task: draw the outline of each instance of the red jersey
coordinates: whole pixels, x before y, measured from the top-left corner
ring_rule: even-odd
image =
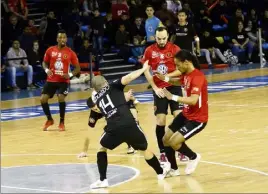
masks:
[[[24,14],[25,14],[25,10],[27,7],[26,0],[8,0],[8,4],[9,8],[15,10],[13,11],[18,12]]]
[[[70,64],[75,65],[79,65],[78,59],[76,54],[68,47],[65,47],[61,49],[58,48],[58,46],[53,46],[48,48],[44,56],[43,62],[49,63],[49,68],[52,72],[53,74],[50,78],[48,75],[47,80],[49,82],[65,82],[69,83],[71,81],[68,79],[66,79],[61,76],[64,74],[70,73],[69,72],[69,70]]]
[[[120,19],[120,16],[121,18],[122,13],[128,13],[129,11],[129,10],[126,4],[112,4],[112,19],[115,20]]]
[[[208,121],[208,98],[207,81],[205,75],[200,71],[196,69],[195,70],[188,74],[184,75],[181,76],[182,86],[183,96],[188,97],[190,97],[192,94],[196,94],[200,96],[199,97],[198,102],[194,105],[190,105],[184,104],[183,110],[183,114],[188,120],[192,120],[203,123]]]
[[[174,61],[174,56],[180,49],[179,47],[169,42],[167,42],[166,46],[163,48],[159,48],[156,42],[155,44],[154,44],[148,47],[147,48],[141,61],[143,63],[148,60],[153,72],[157,72],[163,75],[170,73],[176,70],[175,64]],[[153,76],[154,83],[155,83],[157,87],[162,88],[171,86],[170,84],[159,79],[155,76]]]

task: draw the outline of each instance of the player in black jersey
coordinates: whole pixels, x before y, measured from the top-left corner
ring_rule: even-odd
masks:
[[[187,14],[185,10],[180,10],[178,13],[178,17],[179,21],[178,23],[174,25],[174,28],[172,32],[171,41],[182,49],[189,50],[187,51],[193,52],[193,45],[192,43],[194,39],[196,42],[197,50],[196,50],[198,55],[200,55],[200,46],[199,37],[198,37],[194,27],[193,24],[187,22]]]
[[[170,170],[170,163],[166,163],[161,166],[156,156],[151,152],[147,149],[148,145],[145,135],[141,128],[132,115],[126,102],[123,90],[124,90],[125,86],[138,77],[142,74],[148,69],[148,61],[146,61],[141,69],[135,71],[109,84],[103,76],[97,76],[93,77],[92,81],[92,85],[94,89],[97,93],[95,96],[94,102],[98,107],[106,119],[107,123],[107,126],[105,131],[101,137],[100,142],[102,147],[97,154],[97,161],[100,178],[101,179],[91,185],[91,189],[101,188],[108,187],[108,182],[106,176],[108,162],[107,161],[107,149],[113,150],[114,149],[124,142],[128,143],[136,150],[140,150],[144,155],[146,162],[154,169],[157,174],[158,179],[163,180]]]
[[[95,92],[92,92],[92,96],[89,97],[87,101],[87,105],[90,110],[90,113],[88,121],[88,126],[92,128],[94,128],[96,124],[99,119],[103,118],[103,116],[102,114],[96,105],[96,104],[93,103],[92,98]],[[138,102],[133,95],[133,94],[132,90],[129,90],[129,91],[125,93],[125,98],[129,107],[130,110],[137,123],[138,121],[138,117],[137,112],[136,105]],[[89,139],[87,136],[84,143],[83,151],[78,155],[78,158],[86,157],[88,156],[87,153],[89,145]],[[135,152],[135,150],[130,146],[132,145],[128,144],[128,149],[127,154],[134,154]],[[106,127],[106,125],[104,128],[104,132]]]

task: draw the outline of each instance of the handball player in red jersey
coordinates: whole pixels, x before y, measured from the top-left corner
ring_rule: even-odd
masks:
[[[176,116],[166,132],[163,139],[164,146],[171,146],[175,150],[185,155],[189,158],[189,162],[186,167],[185,174],[190,174],[194,172],[201,158],[200,154],[193,152],[184,142],[204,129],[208,121],[208,98],[207,81],[205,75],[199,70],[199,66],[197,58],[190,52],[186,50],[182,50],[176,54],[174,58],[177,69],[183,74],[179,79],[161,75],[162,74],[157,75],[160,79],[165,81],[173,85],[182,85],[183,96],[179,96],[175,94],[170,93],[167,89],[164,89],[165,96],[169,99],[174,101],[179,102],[184,104],[183,110],[180,114]],[[177,168],[176,159],[172,156],[167,158],[171,164],[171,168]]]
[[[60,123],[58,127],[60,131],[65,131],[65,127],[64,123],[65,113],[66,106],[65,99],[68,93],[70,78],[80,73],[80,68],[77,56],[70,48],[66,46],[67,40],[67,36],[65,31],[62,30],[57,33],[57,39],[58,45],[49,47],[46,52],[44,56],[43,63],[43,67],[47,75],[47,80],[42,92],[41,99],[41,105],[46,116],[47,116],[47,120],[43,129],[46,132],[49,127],[54,124],[54,120],[52,118],[49,107],[48,102],[49,98],[52,98],[57,91],[58,93],[58,98],[60,114]],[[75,67],[74,71],[70,73],[70,64],[74,65]]]
[[[152,86],[154,98],[154,105],[156,120],[156,135],[160,152],[160,161],[165,162],[167,161],[165,153],[165,148],[163,144],[162,139],[165,133],[166,117],[168,113],[168,107],[170,107],[171,113],[175,117],[177,116],[182,108],[182,104],[167,99],[164,95],[163,88],[167,88],[171,92],[178,95],[182,95],[180,86],[174,86],[161,80],[156,77],[156,73],[173,77],[174,76],[179,76],[180,72],[176,69],[174,61],[174,55],[181,49],[173,43],[168,42],[168,38],[169,36],[166,27],[158,27],[156,30],[155,37],[156,43],[148,47],[145,51],[142,61],[142,64],[149,59],[149,64],[153,73],[153,76],[148,69],[145,73],[146,78],[151,86]],[[185,157],[180,156],[180,160]]]

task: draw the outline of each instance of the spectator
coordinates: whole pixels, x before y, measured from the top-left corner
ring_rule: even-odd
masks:
[[[114,45],[115,45],[115,36],[117,28],[116,27],[115,23],[112,19],[112,15],[111,13],[107,13],[105,21],[105,32],[104,30],[105,35],[108,39],[108,46],[109,48],[107,49],[111,49],[111,46]]]
[[[180,11],[182,8],[182,4],[180,0],[168,0],[166,1],[167,3],[167,9],[174,13],[175,14],[177,14],[179,10]]]
[[[42,56],[43,56],[39,50],[39,42],[36,40],[35,40],[32,45],[32,48],[28,50],[27,54],[29,63],[32,67],[34,72],[38,73],[36,77],[37,79],[34,81],[37,82],[42,81],[46,79],[46,74],[44,70],[43,71],[42,62]]]
[[[136,62],[136,64],[138,64],[140,59],[143,57],[144,49],[145,51],[145,46],[143,45],[141,45],[141,38],[139,36],[135,36],[133,39],[133,43],[134,45],[131,49],[131,51],[133,58]]]
[[[220,0],[219,2],[213,10],[212,8],[211,15],[214,25],[215,24],[221,25],[226,24],[228,15],[228,8],[225,0]],[[222,19],[225,18],[226,20]]]
[[[37,38],[36,36],[32,35],[30,28],[31,27],[25,27],[24,30],[23,34],[19,37],[20,45],[22,49],[27,50],[31,48],[33,44],[33,40],[34,42]]]
[[[266,9],[264,13],[264,16],[262,20],[261,25],[263,32],[265,41],[266,40],[268,40],[268,9]]]
[[[83,14],[84,16],[88,16],[92,14],[94,10],[99,9],[99,6],[97,0],[84,0],[83,3],[83,12],[84,10]]]
[[[11,12],[16,16],[21,19],[26,20],[27,20],[28,14],[28,8],[26,2],[26,0],[8,0],[8,6]]]
[[[256,10],[253,8],[252,8],[249,13],[249,16],[247,17],[247,21],[251,21],[254,29],[255,27],[256,29],[258,21],[258,17],[256,13]]]
[[[122,0],[117,0],[117,3],[113,4],[112,5],[112,14],[113,20],[119,20],[121,16],[122,13],[124,12],[128,14],[129,12],[128,6],[125,4],[123,4]]]
[[[242,9],[241,8],[237,8],[235,14],[231,20],[230,25],[229,24],[230,31],[231,33],[235,33],[237,30],[238,23],[241,21],[244,22],[244,16],[242,12]]]
[[[207,8],[205,7],[201,7],[199,11],[199,13],[195,18],[196,25],[199,32],[203,30],[201,29],[212,29],[212,20],[207,13]]]
[[[119,28],[117,32],[116,31],[116,35],[115,39],[117,48],[119,48],[120,52],[119,50],[119,56],[123,58],[125,60],[123,61],[128,61],[129,54],[129,50],[127,45],[125,45],[129,43],[129,36],[127,32],[125,31],[125,27],[122,23],[120,26],[119,24]]]
[[[33,21],[32,19],[28,21],[28,26],[30,30],[30,33],[35,36],[38,36],[39,35],[39,31],[37,27],[35,27],[35,24],[34,19]]]
[[[204,30],[203,34],[200,38],[201,55],[204,55],[206,58],[207,64],[208,62],[209,67],[213,67],[212,66],[211,55],[212,57],[212,58],[216,58],[217,55],[221,60],[222,62],[227,63],[227,62],[226,58],[225,58],[220,50],[221,49],[216,48],[217,43],[218,44],[217,40],[210,35],[210,31],[208,30]]]
[[[156,17],[154,15],[154,8],[150,5],[149,4],[146,8],[146,13],[148,18],[147,18],[145,22],[146,38],[147,44],[153,44],[155,41],[155,31],[157,27],[159,27],[160,24],[161,26],[161,21]]]
[[[163,2],[161,6],[161,9],[155,13],[155,16],[160,19],[160,20],[163,24],[166,23],[167,19],[168,20],[172,23],[175,23],[176,19],[176,16],[172,13],[174,12],[169,11],[167,8],[167,3],[165,2]]]
[[[80,49],[79,53],[78,54],[79,62],[84,63],[88,63],[90,60],[90,53],[92,52],[92,48],[90,46],[89,41],[88,39],[84,39],[83,41],[83,45]]]
[[[45,27],[44,42],[46,45],[46,47],[51,46],[56,44],[56,40],[55,37],[57,37],[57,33],[59,29],[59,27],[57,23],[57,20],[55,16],[54,11],[49,11],[47,15],[47,17]]]
[[[131,2],[129,10],[129,15],[131,23],[132,22],[134,22],[135,18],[139,17],[141,18],[145,18],[144,8],[142,4],[141,0],[133,0],[129,1]]]
[[[194,23],[194,14],[191,9],[190,6],[191,5],[187,2],[184,3],[182,8],[184,9],[182,10],[185,10],[187,17],[187,21],[192,24]]]
[[[128,14],[125,12],[124,11],[121,15],[121,19],[119,20],[119,24],[123,24],[125,27],[127,32],[130,33],[131,29],[131,25],[130,21],[128,17]]]
[[[19,90],[16,83],[16,71],[20,71],[27,72],[27,75],[28,89],[34,89],[35,87],[33,84],[33,69],[31,65],[30,66],[27,59],[27,56],[24,50],[20,48],[20,43],[18,40],[14,40],[13,43],[12,47],[9,50],[7,54],[7,59],[22,58],[26,58],[24,59],[12,60],[8,60],[8,65],[7,69],[9,76],[11,79],[11,86],[13,90]]]
[[[135,18],[135,23],[136,24],[132,25],[132,30],[130,31],[131,37],[133,40],[134,36],[138,36],[142,37],[142,39],[143,41],[146,35],[145,28],[145,27],[142,23],[142,18],[138,17]]]
[[[97,62],[98,61],[103,62],[103,44],[104,28],[105,26],[104,19],[101,15],[100,17],[100,13],[98,9],[97,8],[94,12],[94,17],[92,21],[93,40],[93,47],[95,54]],[[100,54],[100,60],[98,60],[98,54]]]
[[[253,54],[254,44],[251,42],[250,42],[247,34],[244,29],[244,26],[242,21],[241,21],[237,23],[239,24],[238,25],[236,33],[233,34],[232,41],[233,44],[232,49],[232,53],[237,56],[239,56],[239,52],[241,52],[243,50],[247,49],[248,57],[248,62],[251,63],[252,63],[251,60],[252,52]]]

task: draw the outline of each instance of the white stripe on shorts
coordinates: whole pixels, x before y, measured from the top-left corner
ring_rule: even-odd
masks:
[[[102,138],[105,136],[106,132],[104,132],[101,136],[99,142],[101,142]]]
[[[147,141],[146,135],[145,134],[137,122],[136,121],[137,126],[142,133],[143,133],[146,140]]]
[[[204,123],[202,123],[188,133],[184,135],[184,137],[185,139],[191,135],[193,133],[202,127],[203,127]]]

